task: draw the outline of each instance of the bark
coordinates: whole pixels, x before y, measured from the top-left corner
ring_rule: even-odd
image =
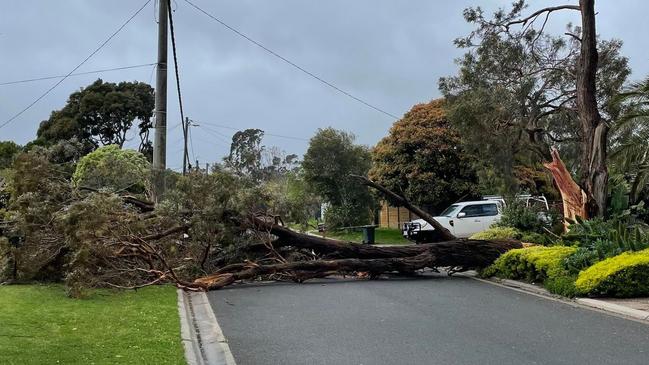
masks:
[[[595,21],[594,0],[580,0],[581,24],[582,33],[581,38],[581,49],[576,74],[577,109],[582,131],[581,156],[580,163],[581,175],[581,185],[587,197],[586,209],[589,216],[604,216],[607,209],[607,195],[608,173],[606,162],[607,156],[607,138],[609,127],[599,114],[596,96],[596,75],[598,64],[597,38]]]
[[[474,269],[488,266],[503,253],[511,249],[522,247],[520,242],[510,240],[492,241],[470,240],[456,240],[457,241],[421,245],[417,246],[391,247],[393,253],[401,253],[402,256],[392,256],[384,257],[385,252],[379,247],[367,247],[377,253],[376,258],[371,258],[368,251],[364,252],[363,258],[356,257],[333,260],[318,260],[293,262],[270,265],[258,265],[254,263],[245,263],[231,265],[220,270],[215,274],[196,279],[192,285],[196,288],[204,290],[220,289],[239,280],[253,279],[260,276],[281,273],[292,275],[296,273],[299,280],[330,275],[335,273],[368,272],[372,278],[382,273],[390,272],[411,273],[417,270],[426,268],[449,267],[456,271]],[[358,244],[344,243],[342,245],[351,245],[364,246]],[[326,245],[325,250],[331,247]]]
[[[544,166],[550,170],[561,195],[563,204],[564,227],[566,229],[568,224],[565,219],[575,220],[576,215],[585,219],[589,217],[587,209],[587,195],[583,190],[573,179],[570,173],[561,159],[556,148],[551,148],[552,162],[544,163]]]
[[[405,208],[417,215],[422,219],[433,226],[442,240],[447,241],[457,239],[451,232],[436,221],[432,215],[411,203],[404,197],[395,193],[379,184],[374,182],[363,176],[351,175],[353,177],[359,180],[362,184],[375,189],[382,193],[392,201]]]
[[[192,284],[183,283],[191,288],[203,290],[212,290],[221,288],[240,280],[254,279],[265,275],[280,274],[288,275],[298,282],[313,278],[324,277],[338,273],[367,272],[371,278],[383,273],[390,272],[410,274],[417,270],[427,268],[448,267],[455,271],[481,268],[489,265],[503,253],[511,249],[523,247],[520,242],[513,240],[496,240],[492,241],[456,239],[451,241],[418,245],[392,246],[386,247],[365,245],[320,237],[296,232],[275,223],[275,219],[249,217],[244,224],[247,228],[265,232],[276,238],[272,243],[273,247],[290,247],[298,249],[307,249],[325,257],[324,259],[290,262],[268,265],[261,265],[251,262],[236,263],[226,266],[207,276],[196,279]]]

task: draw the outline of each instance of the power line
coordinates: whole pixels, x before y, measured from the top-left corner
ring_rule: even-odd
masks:
[[[196,125],[200,128],[202,128],[208,133],[219,140],[224,143],[231,143],[228,139],[228,137],[221,133],[204,125]]]
[[[399,117],[380,108],[360,98],[355,96],[350,93],[329,82],[309,71],[283,56],[272,50],[261,43],[253,39],[231,26],[199,7],[189,0],[185,0],[188,4],[236,34],[257,46],[272,55],[311,77],[350,98],[364,105],[388,116],[395,119],[399,119]]]
[[[297,140],[304,141],[309,141],[309,139],[300,137],[291,136],[276,134],[270,133],[266,133],[266,131],[264,131],[264,135],[276,137],[281,138]],[[239,131],[242,129],[240,128],[212,123],[203,122],[199,122],[202,124],[209,125],[215,127]]]
[[[172,12],[170,4],[167,6],[172,46],[174,64],[177,90],[179,105],[181,119],[181,123],[184,123],[185,119],[183,107],[181,90],[180,83],[179,72],[179,68],[177,58],[176,42],[175,37],[174,26]],[[167,0],[160,0],[163,1],[171,1]]]
[[[78,69],[97,53],[111,40],[128,24],[149,4],[151,0],[148,0],[132,15],[114,32],[102,43],[81,62],[68,73],[36,99],[19,112],[10,118],[5,121],[0,125],[0,129],[1,129],[13,121],[36,104],[76,71]]]
[[[156,65],[155,63],[150,63],[146,64],[142,64],[129,66],[110,68],[69,74],[68,77],[72,76],[76,76],[92,74],[114,71],[132,69],[139,68]],[[32,82],[66,77],[66,75],[58,75],[56,76],[51,76],[36,78],[20,80],[5,82],[0,83],[0,86],[11,85],[16,84],[27,83]]]

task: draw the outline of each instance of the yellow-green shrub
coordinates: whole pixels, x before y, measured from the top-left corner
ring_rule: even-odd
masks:
[[[581,294],[593,296],[603,296],[626,297],[649,295],[649,249],[636,252],[626,252],[599,262],[580,273],[575,284],[577,289]]]
[[[526,248],[510,250],[498,258],[484,273],[485,275],[489,274],[510,279],[524,279],[530,281],[542,281],[548,278],[562,274],[564,270],[562,263],[565,257],[571,254],[576,250],[572,247],[560,246],[547,247],[541,246],[534,246]]]
[[[470,239],[483,240],[513,239],[520,239],[522,235],[520,231],[515,228],[509,227],[493,227],[483,231],[475,234],[470,237]]]

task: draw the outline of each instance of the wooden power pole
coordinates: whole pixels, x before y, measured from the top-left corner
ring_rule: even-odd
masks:
[[[187,175],[187,165],[189,160],[188,149],[188,131],[190,123],[189,119],[187,116],[183,122],[183,136],[184,140],[183,161],[183,175]]]
[[[156,201],[160,198],[164,192],[164,171],[166,168],[166,143],[167,125],[166,121],[167,117],[167,65],[168,21],[168,10],[169,0],[159,0],[158,29],[158,56],[156,77],[155,100],[155,126],[153,160],[155,191]]]

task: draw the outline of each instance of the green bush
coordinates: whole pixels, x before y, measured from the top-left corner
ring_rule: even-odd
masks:
[[[649,237],[643,230],[642,225],[632,224],[626,224],[621,220],[616,219],[607,221],[596,219],[588,220],[578,219],[570,225],[570,232],[566,234],[562,237],[563,241],[578,247],[577,251],[565,259],[565,267],[572,273],[577,273],[607,258],[613,257],[628,251],[638,251],[649,247]]]
[[[574,252],[575,248],[563,246],[544,247],[542,246],[535,246],[526,248],[510,250],[498,258],[492,266],[494,275],[511,279],[524,279],[530,281],[542,281],[551,276],[555,276],[563,272],[563,259]]]
[[[74,184],[78,187],[86,187],[94,189],[108,189],[114,191],[127,191],[135,193],[145,193],[149,188],[150,172],[150,166],[144,155],[134,150],[122,149],[115,145],[110,145],[98,149],[80,159],[72,178]]]
[[[371,217],[369,208],[358,204],[350,203],[351,204],[331,205],[326,208],[324,215],[324,221],[328,229],[333,229],[345,227],[364,225],[371,223]]]
[[[574,288],[574,283],[575,277],[570,275],[563,267],[563,262],[566,257],[574,252],[576,249],[572,247],[560,246],[547,247],[539,246],[511,250],[501,256],[489,267],[482,272],[482,277],[495,276],[510,279],[521,279],[532,282],[542,282],[546,289],[554,293],[569,296],[574,296],[576,292]]]
[[[510,239],[520,239],[522,236],[521,232],[514,228],[510,227],[493,227],[486,230],[472,235],[469,239],[482,240],[487,240]]]
[[[584,271],[580,272],[575,284],[578,291],[582,294],[592,296],[604,296],[625,297],[644,296],[649,295],[649,249],[637,252],[626,252],[614,257],[606,259],[597,263]]]
[[[500,220],[496,225],[502,227],[513,227],[524,232],[533,232],[542,233],[547,229],[551,229],[554,223],[557,219],[557,214],[536,208],[532,207],[528,207],[524,201],[519,199],[510,199],[502,210],[502,216]]]
[[[575,252],[564,259],[564,266],[569,273],[576,274],[585,269],[591,266],[602,259],[600,257],[597,251],[592,249],[589,247],[580,247],[575,250]]]
[[[533,243],[539,245],[549,245],[553,244],[553,240],[547,235],[539,233],[533,232],[524,232],[521,238],[519,239],[523,242],[529,243]]]

